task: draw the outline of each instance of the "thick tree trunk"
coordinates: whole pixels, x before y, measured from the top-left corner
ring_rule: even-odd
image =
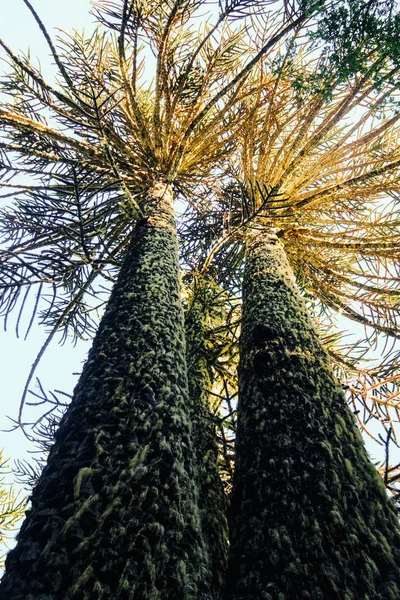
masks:
[[[367,456],[361,437],[338,384],[294,282],[294,278],[282,246],[272,230],[258,231],[254,228],[248,235],[244,281],[243,317],[240,353],[238,427],[235,476],[231,508],[231,551],[227,580],[227,597],[231,600],[400,600],[400,540],[398,520],[388,501],[383,483]]]
[[[21,529],[17,546],[7,558],[6,571],[0,589],[0,598],[10,600],[83,600],[87,599],[184,600],[209,599],[209,560],[202,539],[193,468],[191,429],[189,420],[183,313],[179,295],[178,257],[171,188],[159,183],[150,190],[146,203],[147,217],[135,227],[131,244],[70,406],[61,424],[45,470],[32,495],[32,507]]]
[[[212,588],[213,598],[218,599],[222,598],[225,581],[228,548],[227,544],[228,538],[227,513],[226,497],[218,471],[217,459],[218,455],[215,426],[211,418],[209,403],[209,396],[211,384],[207,361],[206,336],[205,320],[207,309],[206,305],[207,299],[202,297],[201,288],[193,300],[185,318],[185,326],[187,349],[187,357],[189,388],[197,487],[199,491],[199,508],[204,539],[211,562]],[[203,282],[205,294],[207,282]]]

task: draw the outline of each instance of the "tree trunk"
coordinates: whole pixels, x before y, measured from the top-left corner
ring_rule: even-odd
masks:
[[[83,600],[87,599],[188,600],[209,599],[209,559],[202,539],[193,468],[191,430],[188,414],[188,398],[183,313],[179,293],[177,242],[170,186],[158,184],[149,191],[146,202],[147,217],[135,227],[129,249],[70,406],[62,421],[45,470],[32,495],[32,506],[19,534],[17,547],[8,556],[0,595],[8,600]]]
[[[207,310],[207,282],[200,282],[199,289],[194,292],[194,298],[186,314],[185,323],[190,404],[191,408],[191,419],[193,430],[193,440],[196,471],[196,481],[199,492],[199,507],[203,534],[211,562],[212,588],[212,598],[218,599],[222,598],[225,581],[228,548],[227,543],[228,537],[226,497],[218,471],[218,455],[215,426],[211,418],[209,402],[209,394],[212,386],[208,368],[206,342],[206,328],[205,321]]]
[[[369,460],[353,418],[299,293],[282,245],[272,230],[253,229],[248,235],[243,290],[243,317],[240,347],[238,426],[236,452],[236,467],[231,508],[231,549],[227,580],[227,599],[232,600],[400,600],[400,537],[398,520],[388,500],[382,480]]]

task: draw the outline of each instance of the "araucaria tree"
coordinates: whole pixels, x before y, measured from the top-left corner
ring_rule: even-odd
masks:
[[[78,337],[93,328],[92,313],[101,306],[103,281],[112,291],[70,406],[63,417],[45,468],[31,496],[31,505],[14,550],[9,554],[0,593],[11,600],[124,599],[153,600],[272,599],[400,599],[400,530],[383,485],[367,458],[362,442],[295,282],[318,299],[379,330],[397,337],[395,294],[399,279],[389,279],[398,256],[398,226],[386,209],[389,196],[399,193],[396,113],[375,125],[373,113],[362,104],[371,97],[376,112],[397,92],[393,80],[398,71],[392,38],[396,22],[388,3],[312,3],[254,2],[243,0],[221,3],[213,24],[200,25],[207,3],[202,0],[101,0],[95,12],[102,27],[89,40],[76,34],[55,46],[29,0],[24,0],[45,36],[58,71],[59,83],[49,85],[26,57],[17,56],[1,41],[13,70],[2,86],[14,101],[0,106],[2,173],[5,195],[16,196],[15,207],[2,210],[2,307],[6,315],[19,305],[18,329],[30,290],[36,290],[33,313],[52,329],[40,356],[57,332]],[[205,209],[222,217],[210,237],[223,234],[216,248],[238,238],[245,251],[236,472],[230,511],[231,529],[230,566],[225,579],[227,553],[226,510],[207,398],[211,382],[206,334],[208,273],[201,273],[184,321],[174,200],[184,199],[199,216]],[[301,32],[311,34],[318,54],[318,35],[326,37],[331,52],[322,52],[316,68],[307,67],[296,41]],[[185,261],[189,267],[188,247],[196,253],[195,216],[182,233]],[[216,280],[222,295],[241,270],[240,260]],[[355,107],[361,107],[357,126],[344,126],[342,121]],[[226,189],[232,191],[228,213],[222,216],[220,200]],[[376,259],[387,271],[363,274],[362,261],[369,267]],[[379,320],[360,314],[350,305],[358,301]],[[350,214],[357,216],[357,241],[353,242]],[[341,39],[332,41],[332,21],[338,23]],[[154,66],[154,80],[148,81],[144,64]],[[201,263],[211,265],[218,252],[214,249]],[[390,238],[382,245],[376,238],[390,231]],[[345,259],[337,258],[336,250],[346,250]]]
[[[245,244],[242,329],[240,347],[238,425],[236,443],[236,464],[231,502],[231,555],[227,578],[228,598],[389,598],[400,598],[399,560],[400,548],[398,518],[388,505],[384,486],[367,456],[352,415],[296,285],[295,272],[303,290],[326,306],[339,308],[352,319],[398,338],[400,334],[395,287],[390,279],[398,277],[397,254],[392,242],[398,243],[400,233],[393,228],[389,194],[396,199],[400,184],[399,115],[385,108],[385,95],[396,92],[394,82],[375,94],[372,79],[375,63],[349,85],[330,80],[331,98],[315,93],[300,103],[293,90],[302,78],[312,79],[312,60],[305,67],[302,55],[295,58],[282,54],[278,76],[259,74],[266,79],[263,92],[249,99],[247,125],[241,130],[236,174],[242,177],[239,200],[247,202],[247,213],[255,216],[244,229]],[[382,76],[388,81],[398,70],[391,65]],[[345,118],[358,106],[359,121]]]

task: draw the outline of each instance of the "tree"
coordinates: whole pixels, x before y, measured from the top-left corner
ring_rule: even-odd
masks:
[[[238,431],[236,441],[236,462],[231,509],[231,558],[227,576],[228,598],[278,598],[280,593],[299,598],[398,598],[399,586],[400,535],[397,515],[388,503],[383,483],[367,456],[353,417],[345,403],[343,392],[333,374],[328,360],[293,282],[294,277],[282,246],[274,232],[264,231],[247,242],[239,381]]]
[[[59,55],[32,6],[25,1],[45,35],[64,83],[60,90],[49,86],[27,60],[16,57],[3,43],[16,71],[5,87],[18,98],[15,106],[0,108],[0,121],[7,130],[5,176],[33,172],[42,182],[29,188],[35,199],[28,227],[21,235],[30,237],[28,254],[35,256],[35,268],[20,260],[21,234],[6,251],[5,277],[10,295],[5,299],[7,311],[12,308],[23,285],[39,283],[37,298],[39,303],[44,281],[56,286],[61,279],[71,299],[60,301],[56,293],[44,320],[53,324],[52,333],[73,324],[76,334],[88,318],[81,308],[97,277],[120,252],[126,255],[72,402],[63,418],[46,467],[31,497],[32,506],[21,530],[17,547],[9,556],[1,590],[17,598],[44,596],[50,598],[96,596],[159,598],[210,598],[218,595],[222,577],[212,574],[210,535],[203,535],[198,496],[204,475],[216,480],[216,466],[210,459],[203,474],[203,460],[193,461],[183,328],[183,310],[179,300],[177,243],[172,205],[173,193],[170,183],[183,190],[208,176],[211,166],[228,154],[240,116],[229,110],[240,98],[245,72],[240,64],[241,35],[221,32],[216,42],[212,39],[236,7],[227,7],[214,26],[196,45],[194,33],[183,27],[200,4],[193,2],[104,4],[98,12],[99,19],[118,32],[118,39],[97,33],[88,41],[76,35]],[[139,40],[142,35],[157,55],[155,90],[138,87],[141,70]],[[16,152],[23,158],[28,146],[32,152],[28,170],[8,158]],[[296,24],[289,21],[267,45],[260,55]],[[16,215],[5,214],[13,238]],[[19,206],[27,216],[31,199],[26,197]],[[214,90],[223,79],[227,80],[223,96]],[[42,218],[56,225],[55,239]],[[78,253],[77,265],[61,258]],[[74,135],[61,132],[68,122]],[[48,126],[49,110],[56,122]],[[25,185],[17,183],[17,195]]]
[[[4,85],[17,103],[0,108],[0,123],[5,127],[3,168],[5,185],[18,199],[17,208],[4,211],[3,229],[9,244],[3,255],[4,310],[7,314],[16,306],[22,289],[37,288],[34,314],[52,287],[49,306],[41,310],[41,320],[51,326],[50,340],[58,330],[79,336],[91,328],[91,312],[96,311],[101,278],[115,285],[70,407],[64,416],[43,475],[32,495],[32,508],[22,528],[17,548],[10,554],[1,590],[14,598],[65,597],[217,598],[221,596],[225,517],[204,395],[207,375],[198,355],[188,368],[184,343],[183,310],[179,298],[177,242],[172,205],[174,191],[198,207],[215,198],[241,128],[252,120],[245,113],[249,97],[265,89],[265,81],[247,85],[253,67],[277,50],[280,42],[298,31],[322,7],[303,5],[278,9],[264,32],[254,19],[254,51],[249,50],[246,30],[237,23],[251,11],[253,2],[231,2],[223,6],[214,26],[206,26],[198,35],[191,26],[204,2],[101,2],[96,16],[117,35],[95,33],[89,41],[77,34],[56,49],[29,1],[25,0],[47,39],[62,81],[57,87],[46,83],[27,58],[17,56],[2,43],[15,70]],[[155,52],[155,85],[146,85],[142,65],[142,42]],[[203,330],[203,318],[194,303],[187,319],[187,339],[193,344],[193,332]],[[352,54],[356,68],[363,68],[368,56],[356,42]],[[218,545],[210,536],[211,526],[221,524]],[[12,180],[15,174],[35,177],[35,184]],[[338,80],[348,74],[338,53]],[[383,47],[375,69],[377,78],[387,47]],[[206,513],[215,497],[218,504],[217,514]],[[359,26],[363,48],[369,29]],[[225,26],[232,18],[237,21],[233,30]],[[24,310],[26,293],[20,304],[20,316]]]
[[[203,531],[210,549],[210,558],[213,565],[213,588],[221,594],[224,589],[228,550],[227,544],[228,530],[226,517],[227,503],[224,488],[218,470],[214,468],[218,461],[218,453],[215,441],[215,423],[210,406],[210,391],[218,380],[218,375],[214,373],[211,365],[214,361],[210,360],[207,337],[212,323],[219,316],[211,313],[215,312],[216,299],[224,295],[213,282],[199,276],[193,278],[189,304],[185,313],[185,324],[189,394],[191,402],[191,421],[193,428],[193,445],[198,467],[199,507],[203,525]],[[224,307],[224,297],[218,308]],[[215,354],[216,350],[215,342],[211,347]],[[222,353],[217,351],[218,356]]]
[[[246,226],[242,329],[240,347],[238,425],[236,443],[236,464],[231,505],[230,565],[227,574],[228,598],[386,598],[399,598],[400,533],[397,516],[387,501],[384,484],[369,461],[355,423],[295,282],[322,304],[341,308],[349,317],[397,338],[400,334],[397,307],[388,273],[397,274],[398,229],[393,227],[390,195],[397,201],[399,182],[398,114],[385,107],[385,96],[397,93],[394,83],[375,93],[371,78],[375,65],[344,85],[328,83],[333,92],[328,101],[319,93],[300,103],[293,91],[305,74],[301,55],[291,59],[285,55],[278,78],[269,76],[262,95],[249,96],[247,127],[242,128],[242,160],[235,170],[241,175],[247,210],[256,218]],[[369,98],[357,122],[344,119],[365,98]],[[388,81],[398,68],[390,65],[383,77]]]

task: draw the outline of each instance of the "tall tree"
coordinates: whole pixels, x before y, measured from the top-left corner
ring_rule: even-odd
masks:
[[[211,408],[211,395],[219,378],[213,367],[224,352],[227,337],[223,334],[223,348],[219,347],[215,339],[209,339],[215,336],[215,331],[226,316],[226,295],[210,278],[194,273],[191,277],[190,294],[185,315],[185,325],[191,421],[193,429],[193,442],[199,492],[199,508],[201,521],[203,525],[203,533],[210,549],[210,559],[213,565],[213,588],[221,596],[224,588],[228,549],[227,501],[218,466],[219,457],[216,442],[216,417],[219,413],[218,408],[214,413]]]
[[[230,561],[227,578],[227,597],[234,599],[256,598],[393,599],[400,599],[400,527],[381,480],[367,457],[359,432],[297,286],[295,275],[303,290],[329,307],[341,308],[344,315],[397,339],[400,335],[397,295],[399,233],[396,216],[400,188],[399,115],[384,104],[388,95],[397,93],[393,77],[399,69],[389,63],[380,76],[389,83],[383,91],[375,92],[371,78],[377,65],[349,80],[345,85],[329,82],[333,94],[328,100],[321,94],[310,97],[298,82],[313,79],[305,74],[301,55],[294,58],[284,55],[278,76],[266,84],[263,94],[248,101],[249,118],[242,134],[242,163],[237,165],[248,188],[242,188],[242,200],[252,221],[246,226],[242,329],[240,345],[238,424],[236,444],[236,462],[231,507]],[[359,118],[354,122],[354,108],[358,106]]]
[[[0,591],[15,599],[30,597],[69,597],[218,598],[221,575],[213,572],[210,526],[201,514],[200,490],[205,490],[205,466],[211,480],[216,480],[215,465],[193,450],[193,422],[188,395],[182,307],[179,298],[177,243],[172,205],[174,191],[196,205],[203,190],[216,194],[224,165],[235,148],[238,131],[245,124],[243,112],[247,97],[261,87],[244,85],[253,67],[319,10],[314,4],[278,7],[272,18],[268,2],[256,4],[266,28],[253,18],[253,43],[244,27],[228,28],[229,20],[246,18],[254,2],[239,0],[222,5],[213,25],[193,30],[205,2],[192,0],[100,2],[97,17],[115,36],[97,32],[88,40],[78,35],[55,46],[29,1],[24,0],[44,33],[59,71],[60,83],[54,86],[47,83],[26,57],[18,57],[1,42],[15,70],[3,85],[15,103],[0,107],[0,122],[5,132],[2,144],[4,187],[19,198],[15,209],[4,211],[3,229],[9,242],[3,254],[4,309],[8,314],[17,304],[22,289],[37,289],[34,314],[42,302],[41,320],[52,327],[48,342],[58,330],[78,336],[88,329],[100,278],[116,283],[69,410],[65,414],[45,470],[32,496],[32,509],[22,529],[17,547],[10,555]],[[155,55],[155,84],[145,82],[143,43]],[[35,177],[35,184],[12,180],[15,174]],[[357,67],[364,64],[366,53],[354,54]],[[42,307],[50,286],[54,293],[47,308]],[[19,315],[23,314],[27,293],[21,299]],[[347,73],[339,59],[341,79]]]
[[[88,595],[123,597],[134,594],[144,598],[156,597],[165,598],[175,593],[184,598],[211,597],[209,578],[210,560],[202,542],[192,461],[192,444],[187,410],[188,398],[182,308],[179,297],[178,256],[170,187],[159,183],[149,191],[142,208],[146,217],[134,227],[131,243],[71,404],[56,434],[56,441],[43,474],[31,497],[32,508],[22,527],[17,548],[10,554],[2,587],[16,598],[65,595],[77,598]]]
[[[215,565],[210,526],[200,515],[199,493],[222,497],[214,485],[206,489],[206,478],[217,484],[216,464],[193,451],[183,327],[183,309],[179,297],[179,273],[172,186],[186,194],[204,179],[215,180],[212,171],[232,150],[241,112],[233,108],[242,98],[241,90],[248,68],[297,24],[284,18],[261,49],[242,66],[242,31],[230,32],[224,23],[250,3],[227,5],[211,28],[204,28],[199,37],[191,28],[191,19],[203,3],[192,1],[99,3],[97,18],[118,36],[97,32],[88,41],[77,34],[57,50],[30,2],[25,0],[48,42],[62,82],[56,88],[47,83],[25,57],[18,57],[2,42],[15,70],[4,86],[15,102],[0,108],[0,121],[6,133],[2,142],[4,185],[19,197],[16,212],[4,211],[4,227],[10,243],[4,252],[3,280],[8,290],[3,298],[6,313],[14,307],[23,286],[37,286],[35,313],[49,283],[55,291],[49,308],[42,313],[42,320],[53,325],[49,339],[61,329],[79,334],[90,325],[87,311],[100,275],[113,280],[106,267],[123,262],[75,394],[60,426],[45,469],[31,496],[32,507],[20,532],[17,548],[9,554],[0,592],[16,599],[28,598],[136,597],[145,598],[211,598],[219,596],[224,573],[213,573],[223,563],[223,540],[217,548],[221,558]],[[143,81],[141,40],[156,57],[154,86]],[[14,175],[30,174],[38,179],[37,186],[12,181]],[[212,522],[224,531],[225,516],[221,509]],[[193,430],[196,439],[200,414]]]

